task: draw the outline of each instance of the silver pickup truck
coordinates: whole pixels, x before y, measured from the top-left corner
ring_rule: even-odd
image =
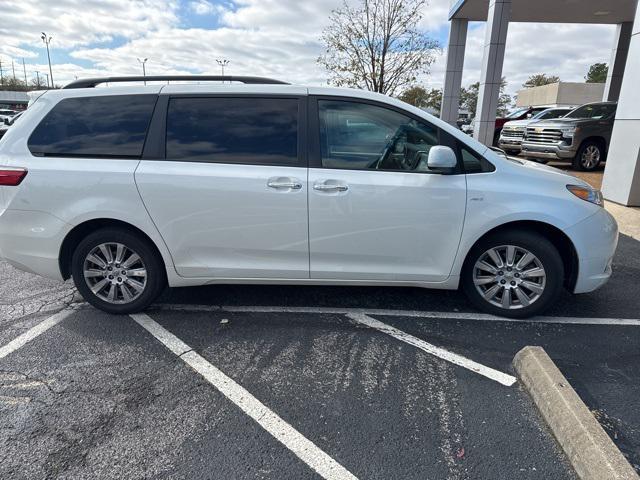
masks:
[[[502,128],[498,142],[498,146],[509,154],[518,154],[521,150],[521,145],[524,134],[525,128],[531,124],[543,120],[547,120],[562,117],[572,111],[574,107],[552,107],[541,111],[533,115],[529,115],[526,119],[509,121]]]
[[[613,102],[599,102],[586,104],[577,108],[562,118],[547,121],[543,120],[527,126],[524,135],[521,148],[521,152],[524,157],[538,161],[547,162],[551,160],[564,160],[572,162],[574,168],[578,170],[591,171],[596,169],[601,161],[606,160],[617,104]]]

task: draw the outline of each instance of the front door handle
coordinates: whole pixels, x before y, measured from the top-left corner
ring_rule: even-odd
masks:
[[[270,188],[282,190],[280,189],[286,189],[299,190],[302,188],[302,184],[299,180],[286,177],[279,177],[275,178],[268,179],[267,186]]]
[[[349,187],[343,184],[331,184],[322,183],[318,184],[314,184],[313,189],[318,191],[329,192],[343,192],[347,191]]]

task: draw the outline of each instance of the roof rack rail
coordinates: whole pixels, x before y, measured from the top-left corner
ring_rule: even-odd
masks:
[[[82,79],[73,81],[63,87],[64,89],[77,88],[92,88],[100,84],[107,83],[132,82],[161,81],[220,81],[239,82],[247,84],[289,84],[286,82],[270,78],[247,76],[193,75],[161,75],[159,76],[130,76],[102,77]]]

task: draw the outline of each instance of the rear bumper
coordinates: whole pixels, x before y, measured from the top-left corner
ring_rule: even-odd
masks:
[[[555,159],[563,159],[568,160],[573,159],[576,153],[575,149],[570,145],[564,143],[548,144],[541,144],[524,141],[521,144],[521,150],[523,155],[527,157],[546,159],[552,160]]]
[[[58,280],[63,280],[60,270],[58,260],[61,244],[66,235],[72,226],[53,216],[44,212],[36,211],[12,210],[8,209],[0,214],[0,256],[12,265],[21,270]]]
[[[572,240],[578,256],[578,274],[573,293],[584,293],[594,291],[606,283],[612,274],[612,263],[618,241],[618,227],[614,218],[602,207],[598,212],[566,230],[565,232]]]

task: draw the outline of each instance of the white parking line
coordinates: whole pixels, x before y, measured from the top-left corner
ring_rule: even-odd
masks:
[[[7,344],[0,348],[0,360],[11,353],[17,350],[49,329],[62,321],[75,311],[72,309],[65,309],[49,317],[14,339]]]
[[[233,312],[278,313],[345,314],[361,314],[439,319],[470,320],[525,323],[546,323],[592,325],[640,326],[640,319],[619,318],[583,317],[541,316],[533,317],[526,319],[515,319],[479,313],[469,312],[427,311],[386,309],[350,308],[269,306],[227,306],[205,305],[173,304],[157,304],[152,307],[153,309],[174,311]]]
[[[160,325],[147,315],[142,313],[130,315],[133,319],[164,345],[198,373],[275,438],[322,477],[328,480],[358,480],[355,476],[257,399],[248,391],[191,349],[188,345]]]
[[[357,322],[385,333],[399,340],[409,344],[425,352],[462,367],[484,376],[506,386],[512,386],[516,381],[515,377],[489,367],[485,366],[467,358],[431,344],[396,328],[361,313],[350,313],[346,316]]]

